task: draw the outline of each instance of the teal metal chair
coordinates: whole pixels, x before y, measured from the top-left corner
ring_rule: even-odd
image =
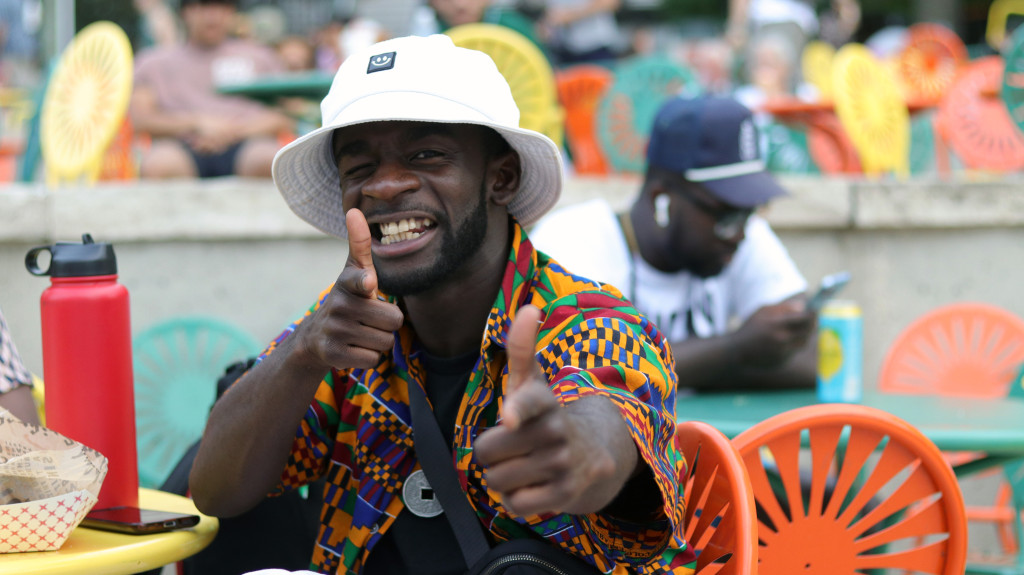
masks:
[[[781,123],[772,123],[762,127],[763,136],[767,142],[767,168],[774,173],[807,174],[819,174],[820,170],[815,163],[810,153],[806,133]]]
[[[937,173],[934,127],[934,111],[924,111],[911,117],[910,171],[912,176]]]
[[[614,81],[599,103],[597,120],[598,140],[614,171],[638,173],[644,171],[646,147],[654,117],[663,102],[672,96],[695,97],[704,92],[696,76],[689,68],[663,57],[643,56],[622,61],[614,69]]]
[[[1004,549],[1009,553],[1015,556],[1015,563],[1013,573],[1024,574],[1024,541],[1024,462],[1019,461],[1003,465],[1003,471],[1006,482],[1000,486],[1000,496],[1006,496],[1008,506],[1011,510],[1011,520],[1002,523],[999,527]],[[1024,364],[1009,391],[1008,397],[1013,401],[1024,401]]]
[[[686,460],[686,474],[678,479],[685,488],[685,539],[697,550],[697,575],[751,575],[757,573],[757,552],[758,544],[756,507],[750,480],[741,456],[727,437],[709,424],[697,421],[688,421],[677,424],[675,445]]]
[[[934,309],[918,318],[903,330],[887,352],[878,380],[878,389],[883,392],[971,397],[1008,397],[1007,401],[1020,401],[1012,396],[1022,394],[1019,369],[1024,357],[1024,319],[1003,308],[979,302],[956,302]],[[1020,554],[1021,508],[1014,505],[1024,489],[1024,479],[1019,477],[1019,466],[981,453],[946,454],[961,478],[988,471],[1000,471],[1008,478],[998,486],[995,505],[968,505],[965,511],[971,524],[993,524],[1003,551],[987,556],[972,554],[966,568],[967,574],[1007,574],[1024,575],[1024,555]],[[998,463],[999,469],[990,469]]]
[[[133,338],[134,383],[137,443],[140,486],[158,488],[188,448],[201,437],[210,408],[215,400],[217,380],[229,365],[259,353],[263,346],[254,338],[239,328],[225,321],[213,317],[187,316],[167,320],[150,327]]]
[[[1006,481],[998,485],[995,504],[992,508],[982,508],[982,511],[990,511],[994,516],[990,519],[996,523],[996,534],[1004,555],[984,560],[969,561],[965,573],[975,575],[1024,575],[1024,555],[1021,551],[1024,547],[1024,479],[1024,462],[1017,461],[1003,464],[1001,471]],[[1012,383],[1007,394],[1010,401],[1024,401],[1024,363]],[[972,512],[979,513],[968,506],[969,517]]]
[[[1001,82],[1001,88],[1000,95],[1013,121],[1019,129],[1024,130],[1024,27],[1019,26],[1011,35],[1011,47],[1004,59],[1004,67]]]
[[[33,114],[27,126],[25,145],[18,163],[17,172],[17,182],[28,183],[34,181],[41,156],[40,135],[40,122],[41,110],[50,79],[56,66],[57,58],[53,57],[46,68],[45,79],[33,94]]]

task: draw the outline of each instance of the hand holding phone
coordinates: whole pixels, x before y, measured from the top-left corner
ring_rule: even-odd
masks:
[[[851,274],[846,271],[841,271],[824,277],[818,290],[811,297],[807,303],[807,308],[815,314],[819,313],[821,309],[829,299],[831,299],[851,280]]]
[[[133,507],[113,507],[90,511],[82,521],[81,526],[130,534],[150,534],[191,527],[197,525],[201,517],[192,514],[144,509]]]

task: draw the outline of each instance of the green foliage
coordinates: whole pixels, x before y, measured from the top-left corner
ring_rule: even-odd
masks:
[[[138,13],[133,4],[132,0],[78,0],[74,3],[75,15],[75,23],[78,31],[86,26],[97,21],[105,20],[113,22],[122,28],[128,36],[134,48],[138,48]]]
[[[690,19],[717,19],[724,23],[728,15],[728,0],[663,0],[659,13],[664,18],[683,21]],[[881,27],[887,15],[902,15],[908,22],[912,21],[915,0],[860,0],[864,21],[875,27]],[[816,0],[816,7],[819,14],[829,9],[831,4],[830,0]]]
[[[727,11],[728,2],[721,0],[663,0],[660,12],[663,16],[673,19],[704,18],[715,18],[724,21],[727,16]]]
[[[861,0],[861,4],[862,12],[882,14],[897,13],[910,16],[909,15],[913,14],[914,0]]]

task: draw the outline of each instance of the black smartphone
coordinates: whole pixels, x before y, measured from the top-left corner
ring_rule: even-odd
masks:
[[[81,526],[130,534],[147,534],[163,532],[195,526],[199,522],[200,516],[191,514],[145,509],[133,507],[113,507],[90,511],[82,521]]]
[[[817,314],[829,299],[833,298],[851,279],[851,274],[846,271],[841,271],[824,277],[817,292],[812,295],[807,304],[808,309]]]

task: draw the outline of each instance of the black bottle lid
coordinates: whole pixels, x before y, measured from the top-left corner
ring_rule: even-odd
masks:
[[[117,274],[117,265],[113,245],[106,243],[95,243],[91,235],[87,233],[82,235],[82,243],[68,242],[59,242],[53,245],[33,247],[26,255],[25,264],[29,272],[36,276],[67,277],[78,277],[112,275]],[[50,252],[50,266],[46,269],[40,268],[37,258],[42,251]]]

